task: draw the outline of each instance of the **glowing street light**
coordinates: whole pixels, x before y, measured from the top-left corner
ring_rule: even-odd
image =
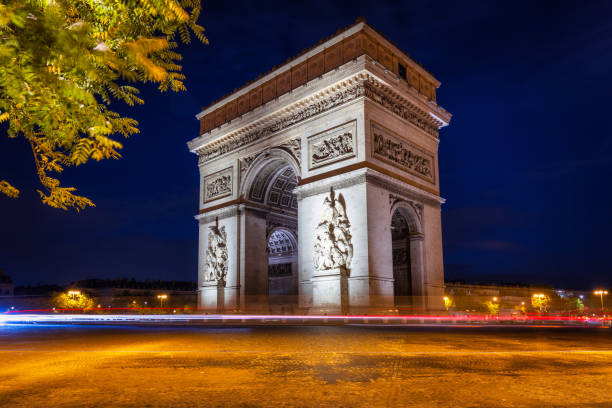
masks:
[[[167,299],[167,295],[165,294],[160,294],[162,295],[157,295],[157,297],[160,301],[160,308],[163,308],[163,301]]]
[[[445,308],[448,310],[453,304],[452,300],[448,296],[444,296],[443,299]]]
[[[68,295],[73,299],[74,299],[81,296],[81,292],[77,290],[70,290],[69,292],[68,290]]]
[[[497,302],[498,298],[496,297],[494,297],[492,298],[493,302]]]
[[[604,310],[604,306],[603,297],[604,295],[608,295],[608,291],[606,290],[598,290],[594,291],[595,296],[596,295],[600,295],[600,300],[601,302],[602,314]]]

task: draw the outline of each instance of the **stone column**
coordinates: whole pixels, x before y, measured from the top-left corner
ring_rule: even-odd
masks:
[[[332,314],[340,313],[345,314],[349,312],[349,286],[347,272],[344,267],[339,267],[331,269],[315,271],[312,278],[313,294],[313,306],[315,312],[319,311]]]
[[[426,274],[424,262],[425,248],[424,246],[425,240],[423,233],[411,233],[409,237],[410,247],[410,266],[412,295],[412,306],[417,310],[424,310],[427,306],[426,302],[425,281],[425,274]]]
[[[444,292],[444,271],[443,260],[442,237],[441,218],[440,203],[429,203],[424,206],[424,220],[425,230],[424,247],[427,249],[424,252],[424,268],[425,272],[424,283],[424,299],[427,310],[437,311],[444,310],[444,304],[443,300]]]
[[[267,300],[268,290],[268,261],[265,212],[258,209],[240,205],[241,216],[240,221],[240,281],[242,282],[241,293],[241,307],[245,310],[251,312],[267,312],[268,308]]]
[[[198,307],[211,311],[234,310],[239,306],[239,295],[240,285],[238,270],[239,265],[237,261],[238,255],[239,232],[238,225],[239,216],[236,205],[206,214],[198,215],[199,231],[198,302]],[[211,227],[217,228],[224,233],[224,245],[227,252],[227,259],[225,263],[225,275],[221,282],[215,278],[211,279],[207,265],[207,251],[209,251],[209,243]]]
[[[368,283],[368,264],[367,225],[365,217],[366,200],[364,184],[354,177],[350,177],[342,176],[325,183],[315,183],[300,187],[298,193],[299,205],[299,247],[300,289],[301,305],[305,304],[304,297],[308,297],[313,311],[333,313],[346,312],[356,299],[367,299]],[[330,237],[321,239],[325,235],[326,226],[330,227]],[[315,255],[315,246],[322,249]],[[347,256],[350,247],[350,256]]]

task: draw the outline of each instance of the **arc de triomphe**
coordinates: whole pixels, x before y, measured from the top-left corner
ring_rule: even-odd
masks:
[[[197,156],[201,182],[198,220],[199,228],[198,293],[200,307],[215,309],[252,309],[266,303],[291,304],[312,310],[356,311],[365,308],[412,307],[418,309],[441,309],[444,289],[441,227],[438,161],[439,129],[449,123],[451,115],[435,103],[438,80],[364,22],[357,23],[202,110],[197,116],[200,122],[200,135],[187,144]]]

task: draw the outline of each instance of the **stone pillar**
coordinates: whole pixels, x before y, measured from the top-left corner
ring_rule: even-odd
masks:
[[[416,310],[423,311],[427,306],[425,288],[425,279],[426,271],[424,263],[425,253],[424,243],[425,243],[424,235],[421,233],[411,233],[409,237],[410,243],[410,264],[412,295],[412,305]]]
[[[346,314],[349,310],[349,286],[346,269],[341,267],[331,269],[315,271],[312,278],[313,294],[313,306],[316,312],[323,312],[331,314],[335,314],[339,313]]]
[[[215,311],[218,313],[223,313],[225,306],[225,287],[215,282],[211,282],[201,286],[199,291],[200,295],[200,307],[209,311]]]
[[[241,298],[242,296],[241,307],[245,310],[251,312],[267,312],[268,308],[267,300],[268,290],[268,261],[266,227],[266,222],[265,213],[256,208],[251,208],[241,205],[240,208],[241,215],[240,222],[240,280],[242,283]]]
[[[199,224],[198,285],[198,307],[210,311],[233,310],[238,309],[240,298],[239,293],[241,285],[239,278],[238,245],[240,232],[238,228],[239,215],[237,207],[230,207],[225,209],[197,216]],[[209,280],[206,256],[209,246],[210,231],[213,226],[224,231],[225,240],[224,244],[227,251],[227,257],[224,281]]]
[[[426,272],[424,283],[424,289],[425,305],[428,310],[439,311],[444,310],[444,304],[443,300],[444,294],[444,272],[443,259],[442,238],[441,215],[440,204],[437,203],[424,205],[425,233],[424,245],[426,249],[424,257],[424,268]]]
[[[300,287],[301,306],[305,306],[307,297],[313,311],[346,312],[353,303],[367,302],[369,287],[369,269],[367,224],[365,215],[367,206],[366,202],[365,185],[353,175],[349,176],[350,181],[346,182],[347,176],[343,175],[321,184],[317,183],[299,187],[298,194],[299,218],[298,216]],[[331,264],[318,268],[315,253],[317,229],[322,222],[341,223],[345,215],[350,227],[341,227],[350,233],[351,258],[346,265],[335,262],[343,256],[331,255]],[[337,220],[332,214],[337,211],[343,214]],[[335,247],[335,243],[326,243],[331,247]]]

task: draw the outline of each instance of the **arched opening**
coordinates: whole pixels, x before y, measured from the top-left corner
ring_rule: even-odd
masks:
[[[262,299],[265,295],[270,310],[279,311],[285,310],[297,302],[298,286],[298,265],[297,223],[298,209],[297,198],[294,192],[298,181],[295,164],[286,158],[282,152],[275,152],[271,154],[264,153],[254,161],[244,179],[243,193],[247,203],[245,210],[245,260],[245,280],[247,287],[246,293],[253,299]]]
[[[297,295],[297,281],[296,277],[297,267],[297,241],[292,232],[285,228],[277,228],[269,235],[268,242],[268,292],[269,296],[292,296]]]
[[[413,303],[412,299],[413,293],[413,281],[411,241],[411,231],[408,220],[399,208],[394,211],[392,216],[391,223],[392,253],[394,288],[394,297],[396,307],[410,307]]]

